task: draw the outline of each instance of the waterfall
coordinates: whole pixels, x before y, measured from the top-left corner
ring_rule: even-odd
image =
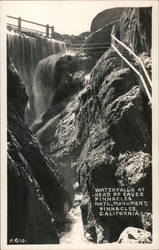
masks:
[[[85,75],[84,80],[84,86],[87,86],[90,82],[91,73],[87,73],[89,74]]]
[[[31,78],[32,75],[36,64],[38,59],[36,53],[37,46],[36,45],[36,39],[34,38],[23,35],[19,35],[19,34],[12,31],[7,33],[7,43],[8,53],[11,58],[12,58],[14,65],[16,68],[19,74],[25,85],[25,86],[30,84]]]
[[[90,239],[90,236],[85,233],[85,237],[84,234],[84,230],[82,220],[80,205],[82,200],[82,195],[77,193],[75,196],[74,202],[73,206],[68,215],[66,221],[64,228],[64,232],[62,234],[60,239],[60,243],[61,245],[78,244],[83,245],[83,247],[89,245],[87,244],[91,245],[95,244],[87,239]]]
[[[57,61],[61,56],[60,54],[56,55],[52,55],[40,61],[35,70],[33,80],[33,91],[34,105],[35,117],[36,119],[45,111],[51,106],[52,99],[54,95],[56,85],[55,76],[56,63]]]
[[[51,55],[64,54],[66,51],[66,47],[64,42],[55,40],[56,39],[51,39],[37,36],[36,38],[36,35],[33,37],[25,35],[21,33],[17,33],[13,31],[8,31],[7,36],[7,43],[8,55],[10,56],[26,87],[26,90],[29,97],[29,103],[27,104],[26,113],[25,115],[27,124],[30,125],[33,121],[35,118],[34,107],[32,106],[33,104],[33,79],[34,71],[39,61]]]

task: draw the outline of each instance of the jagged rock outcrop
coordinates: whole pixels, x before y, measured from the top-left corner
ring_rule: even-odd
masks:
[[[117,63],[118,55],[110,49],[104,55],[96,65],[93,70],[91,76],[91,84],[92,88],[91,93],[85,96],[85,105],[81,102],[77,115],[77,122],[83,129],[80,136],[87,138],[82,150],[79,160],[79,179],[80,185],[84,194],[83,201],[81,206],[85,223],[86,230],[91,236],[95,234],[94,240],[98,242],[111,242],[117,240],[121,231],[129,225],[145,228],[142,217],[151,212],[151,137],[147,117],[144,116],[144,109],[147,104],[144,102],[143,95],[138,85],[137,79],[129,69],[121,69],[113,67],[113,62],[116,57],[116,65]],[[95,206],[94,193],[95,195],[95,189],[101,187],[130,187],[134,187],[136,191],[138,187],[144,187],[144,198],[147,202],[147,207],[140,206],[140,216],[99,216],[99,208]],[[90,224],[93,226],[90,232]],[[91,219],[89,214],[93,214]],[[90,117],[91,122],[88,122]],[[133,201],[136,201],[134,197]],[[103,228],[100,230],[97,228]]]
[[[85,49],[86,53],[97,58],[98,58],[107,50],[111,43],[111,35],[112,27],[115,26],[116,33],[116,37],[118,38],[131,48],[138,54],[143,52],[147,52],[150,57],[151,51],[151,27],[152,23],[151,18],[151,12],[152,12],[151,8],[147,7],[148,8],[119,8],[109,9],[104,11],[100,13],[93,19],[91,27],[91,33],[84,42],[84,44],[87,44],[88,49]]]
[[[71,73],[72,65],[72,57],[70,56],[64,56],[62,61],[60,55],[52,55],[40,61],[36,68],[34,73],[34,77],[32,89],[33,93],[32,108],[33,106],[34,114],[35,118],[37,118],[51,106],[52,102],[52,100],[58,98],[57,89],[58,82],[60,81],[61,75],[66,73],[69,68]],[[59,67],[58,60],[60,61],[60,65]],[[67,90],[65,89],[63,93]]]
[[[124,9],[125,8],[115,8],[111,9],[105,10],[100,13],[92,20],[91,27],[91,32],[89,36],[85,39],[84,44],[88,46],[84,46],[84,51],[89,55],[96,59],[96,60],[101,57],[110,46],[111,44],[111,35],[112,27],[115,26],[116,28],[116,34],[118,38],[120,35],[120,29],[119,24],[120,18]]]
[[[58,244],[59,240],[56,229],[55,222],[53,214],[47,204],[40,187],[33,175],[27,162],[23,156],[21,150],[19,143],[13,135],[11,131],[8,131],[8,196],[8,244],[15,244],[19,243],[32,244],[38,244],[42,243],[49,244]]]
[[[137,227],[151,231],[151,209],[151,194],[152,190],[151,181],[151,111],[146,98],[139,85],[139,81],[135,74],[129,69],[123,66],[119,57],[112,49],[109,49],[100,59],[92,70],[89,91],[84,97],[85,102],[83,103],[82,98],[76,115],[77,123],[82,129],[80,137],[85,139],[85,143],[83,147],[78,161],[79,177],[80,186],[84,195],[81,207],[83,218],[84,226],[88,236],[97,242],[109,242],[116,241],[123,230],[128,226],[132,226]],[[132,198],[132,201],[146,201],[146,206],[143,205],[137,208],[138,216],[99,216],[99,207],[95,206],[95,188],[104,187],[110,188],[117,187],[127,187],[136,189],[143,188],[144,192],[143,198]],[[132,13],[138,12],[138,9],[132,9]],[[120,31],[124,28],[120,23]],[[125,29],[125,37],[129,35]],[[146,114],[146,109],[148,112],[148,117]],[[134,40],[136,35],[134,33]]]
[[[36,138],[32,134],[24,122],[24,111],[26,103],[28,99],[24,86],[21,81],[19,76],[13,65],[9,59],[8,66],[7,80],[8,86],[7,90],[8,114],[8,244],[22,243],[29,244],[58,244],[59,242],[58,231],[63,223],[66,215],[71,205],[71,199],[63,184],[63,178],[60,172],[55,165],[49,154],[46,153]]]
[[[110,23],[119,19],[120,19],[120,17],[124,9],[125,8],[114,8],[110,9],[107,9],[103,11],[96,15],[92,21],[90,30],[91,30],[92,33],[96,31],[106,25]]]
[[[146,8],[126,8],[123,13],[120,20],[120,26],[122,27],[120,31],[121,40],[126,44],[127,44],[138,54],[144,52],[151,53],[151,39],[152,33],[151,35],[152,29],[152,20],[151,18],[152,10],[151,6]]]
[[[84,42],[84,44],[87,44],[87,48],[84,47],[84,51],[89,55],[96,58],[100,58],[111,45],[111,34],[113,26],[114,26],[115,24],[117,37],[119,37],[120,33],[119,24],[119,19],[118,21],[110,22],[105,25],[101,28],[94,32],[90,34]]]

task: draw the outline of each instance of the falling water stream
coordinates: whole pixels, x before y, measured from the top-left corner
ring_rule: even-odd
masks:
[[[84,233],[82,221],[80,206],[82,195],[77,194],[76,193],[73,207],[70,211],[67,220],[68,218],[68,222],[66,224],[66,228],[65,232],[61,238],[60,240],[60,244],[91,244],[91,242],[86,239],[84,235]]]
[[[40,61],[36,68],[34,72],[33,80],[33,84],[32,88],[34,99],[34,103],[35,117],[36,119],[45,111],[51,106],[51,102],[54,94],[55,86],[54,76],[55,74],[55,66],[57,61],[61,56],[61,54],[54,54],[56,55],[52,55]]]
[[[26,87],[27,87],[32,84],[32,79],[34,71],[39,61],[51,55],[55,55],[66,52],[66,47],[64,42],[58,41],[54,39],[46,39],[42,37],[32,37],[21,33],[17,33],[13,31],[9,32],[8,30],[7,35],[7,43],[8,53],[12,59],[14,64],[24,83]]]
[[[37,70],[37,64],[43,59],[48,58],[50,55],[52,59],[50,64],[50,59],[47,60],[47,64],[44,69],[44,71],[48,65],[52,74],[54,71],[54,66],[58,56],[66,53],[66,47],[64,42],[53,39],[48,39],[41,37],[32,37],[25,34],[20,33],[12,31],[7,31],[7,45],[8,53],[14,64],[14,65],[18,72],[25,86],[27,94],[29,98],[29,101],[26,107],[25,114],[25,121],[29,127],[35,119],[37,115],[43,112],[49,105],[51,101],[52,95],[48,98],[48,94],[50,90],[46,85],[45,91],[47,92],[47,97],[46,95],[47,100],[43,98],[42,93],[44,89],[40,89],[41,83],[39,80],[39,86],[35,84],[37,76],[36,77],[35,78],[34,71],[36,75],[38,70],[39,70],[40,66],[42,71],[42,62]],[[36,89],[36,101],[35,101],[33,97],[34,93],[33,94],[34,88]],[[39,100],[42,96],[41,103],[39,106]],[[37,107],[34,107],[34,102],[36,103],[35,106]]]

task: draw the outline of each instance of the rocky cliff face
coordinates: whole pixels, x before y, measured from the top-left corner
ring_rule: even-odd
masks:
[[[144,52],[151,53],[151,44],[152,20],[151,18],[152,8],[126,8],[123,13],[120,20],[121,31],[120,34],[121,35],[121,39],[124,43],[129,45],[137,54]]]
[[[103,11],[96,15],[92,21],[90,30],[91,30],[92,33],[103,27],[108,24],[114,21],[119,20],[124,9],[125,8],[115,8],[111,9],[108,9]]]
[[[152,12],[151,8],[115,8],[113,9],[109,9],[102,12],[97,15],[93,20],[91,26],[91,33],[84,42],[84,44],[89,44],[86,46],[90,49],[86,51],[90,55],[95,56],[98,58],[103,55],[104,52],[110,47],[111,41],[111,36],[112,27],[115,26],[116,33],[116,37],[118,38],[126,44],[131,48],[138,54],[145,52],[150,56],[151,52],[151,29],[152,31],[151,24],[152,26],[151,13]]]
[[[52,160],[49,154],[46,153],[40,144],[25,124],[24,119],[24,111],[26,103],[28,99],[24,86],[21,81],[19,76],[13,65],[9,59],[8,66],[8,71],[7,75],[8,81],[8,150],[8,244],[24,243],[27,244],[55,244],[59,243],[59,239],[57,231],[59,230],[71,205],[71,199],[64,187],[64,179]]]
[[[118,38],[120,35],[120,26],[119,24],[120,18],[124,10],[124,8],[114,8],[112,9],[107,9],[96,15],[92,21],[91,26],[91,32],[89,36],[85,39],[84,44],[87,44],[87,49],[85,49],[86,53],[97,59],[99,59],[111,45],[111,32],[114,25],[116,26],[116,34]]]
[[[87,233],[91,234],[91,238],[99,243],[106,241],[111,242],[117,240],[121,231],[129,225],[143,228],[150,229],[152,221],[144,222],[144,217],[150,217],[151,209],[151,132],[148,123],[148,118],[144,115],[146,106],[142,93],[138,85],[138,81],[130,70],[126,68],[121,69],[116,65],[114,69],[114,61],[117,63],[118,56],[110,49],[104,55],[96,65],[93,70],[91,76],[91,93],[85,97],[85,110],[82,103],[77,115],[79,127],[84,127],[82,134],[85,133],[88,137],[83,147],[79,160],[79,181],[84,195],[82,205],[83,220]],[[142,212],[141,216],[111,216],[99,216],[99,209],[95,204],[95,189],[104,187],[130,187],[134,187],[136,191],[138,187],[144,187],[144,199],[148,201],[148,206],[146,210],[140,206]],[[94,114],[91,112],[86,114],[87,110],[93,110]],[[79,117],[87,117],[87,120],[78,118]],[[91,123],[86,122],[90,119]],[[90,98],[91,100],[91,108],[90,105]]]
[[[85,52],[89,55],[98,59],[105,53],[111,45],[111,34],[113,26],[115,25],[116,29],[116,34],[118,38],[120,35],[120,30],[119,19],[118,21],[114,20],[116,21],[110,22],[108,23],[96,31],[90,34],[84,42],[84,44],[87,44],[87,48],[89,49],[85,49]]]
[[[83,216],[83,221],[88,237],[97,242],[109,242],[116,241],[123,229],[129,226],[139,227],[151,231],[151,192],[152,188],[151,183],[151,111],[146,98],[140,88],[138,79],[134,73],[122,64],[117,54],[110,48],[100,59],[92,70],[91,76],[89,93],[85,97],[85,103],[82,102],[78,111],[77,118],[80,127],[85,128],[81,131],[88,136],[79,158],[79,181],[84,195],[81,207]],[[144,188],[144,198],[147,202],[147,207],[142,206],[137,208],[139,216],[99,216],[99,208],[95,204],[95,189],[101,187],[111,188],[116,187],[134,188],[135,191],[140,187]],[[134,41],[134,48],[135,52],[150,51],[150,42],[146,42],[146,36],[150,32],[149,27],[144,26],[144,19],[139,17],[140,14],[150,13],[150,9],[144,9],[127,8],[121,19],[120,26],[121,40],[123,36],[129,38],[127,41]],[[127,20],[128,27],[132,25],[132,19],[136,20],[133,27],[140,30],[138,38],[136,33],[132,33],[132,28],[126,30],[123,20]],[[137,200],[134,197],[132,201]],[[142,42],[144,46],[140,46]],[[94,112],[86,112],[90,110]],[[82,118],[87,117],[87,120]],[[92,121],[88,123],[88,120]]]

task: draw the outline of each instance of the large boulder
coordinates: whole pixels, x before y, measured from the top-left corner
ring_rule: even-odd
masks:
[[[132,243],[130,244],[139,243],[145,244],[148,243],[152,243],[152,236],[150,232],[137,228],[129,227],[125,229],[121,234],[118,240],[118,243]]]
[[[113,8],[111,9],[107,9],[97,14],[93,19],[91,24],[91,28],[90,29],[92,33],[96,31],[106,25],[114,21],[119,20],[122,13],[124,9],[125,8]]]
[[[63,55],[52,55],[40,61],[37,66],[34,73],[33,84],[32,88],[33,96],[32,101],[31,99],[33,109],[34,113],[35,120],[38,118],[50,108],[54,105],[58,103],[65,98],[72,95],[76,92],[81,89],[81,85],[79,80],[79,76],[73,76],[73,73],[83,69],[87,71],[91,63],[89,59],[78,58],[75,56],[67,55],[61,56]]]
[[[118,38],[120,33],[119,26],[119,19],[118,21],[112,22],[109,23],[105,25],[89,35],[84,42],[83,46],[83,50],[89,55],[96,58],[96,59],[100,57],[110,48],[111,44],[111,34],[113,26],[115,25],[116,29],[116,34]]]
[[[39,117],[41,113],[45,112],[51,105],[52,104],[52,100],[54,97],[57,86],[58,88],[58,83],[60,80],[61,75],[68,71],[68,69],[72,68],[72,58],[71,56],[67,56],[61,57],[61,55],[52,55],[40,61],[37,66],[35,70],[33,79],[32,88],[33,96],[32,100],[30,100],[33,112],[34,110],[34,117],[37,118]]]

